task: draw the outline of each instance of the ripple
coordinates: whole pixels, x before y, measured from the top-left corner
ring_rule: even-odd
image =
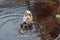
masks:
[[[10,21],[13,21],[17,19],[10,19],[6,21],[1,24],[0,27],[1,27],[6,23]]]
[[[10,17],[16,17],[21,15],[8,15],[10,16],[5,16],[0,18],[1,19],[7,18]]]

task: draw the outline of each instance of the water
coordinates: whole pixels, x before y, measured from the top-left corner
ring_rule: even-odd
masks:
[[[31,35],[21,35],[19,32],[20,28],[20,24],[21,24],[23,18],[22,18],[24,14],[25,10],[26,12],[26,7],[20,7],[16,8],[0,8],[0,40],[40,40],[40,37],[36,37],[37,35],[32,33]],[[59,37],[60,37],[60,36],[59,35]]]
[[[23,15],[26,9],[26,7],[20,7],[16,8],[0,8],[0,40],[38,40],[38,39],[35,34],[33,35],[34,34],[28,35],[22,35],[19,33],[20,25],[21,24]]]

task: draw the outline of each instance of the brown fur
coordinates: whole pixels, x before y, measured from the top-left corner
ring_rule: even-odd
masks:
[[[40,25],[41,23],[42,27],[44,28],[45,27],[45,29],[41,30],[40,28],[37,29],[41,30],[40,33],[42,33],[44,31],[45,33],[41,36],[42,38],[41,40],[47,40],[46,38],[48,38],[49,37],[49,39],[48,40],[54,40],[57,37],[60,31],[60,25],[58,25],[58,23],[57,23],[56,18],[55,18],[56,12],[57,12],[58,5],[57,4],[44,3],[44,2],[43,3],[41,2],[41,3],[35,3],[34,9],[35,8],[34,10],[32,9],[33,18],[34,20],[33,21],[36,22],[36,24]],[[47,36],[49,36],[47,37]],[[45,38],[46,37],[46,38]]]

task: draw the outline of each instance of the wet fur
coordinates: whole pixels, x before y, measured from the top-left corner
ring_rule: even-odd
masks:
[[[23,21],[21,25],[20,24],[21,27],[22,32],[23,31],[28,30],[32,30],[32,13],[30,11],[26,10],[24,16],[23,17]]]

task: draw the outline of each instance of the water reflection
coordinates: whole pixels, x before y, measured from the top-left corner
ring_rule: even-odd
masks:
[[[56,14],[58,10],[59,5],[58,4],[57,2],[55,3],[54,4],[55,0],[54,2],[50,3],[52,2],[36,2],[32,4],[35,4],[31,6],[31,10],[33,15],[33,20],[37,25],[42,25],[43,30],[39,28],[39,30],[42,30],[38,32],[42,33],[41,32],[44,34],[41,36],[43,38],[40,40],[48,40],[46,39],[51,40],[53,40],[58,36],[60,28],[59,30],[59,28],[60,25],[57,24],[56,18]],[[57,28],[58,30],[56,30]],[[41,26],[39,26],[39,27],[40,27]],[[46,33],[43,33],[44,32]],[[47,38],[47,36],[48,36],[48,37]]]

